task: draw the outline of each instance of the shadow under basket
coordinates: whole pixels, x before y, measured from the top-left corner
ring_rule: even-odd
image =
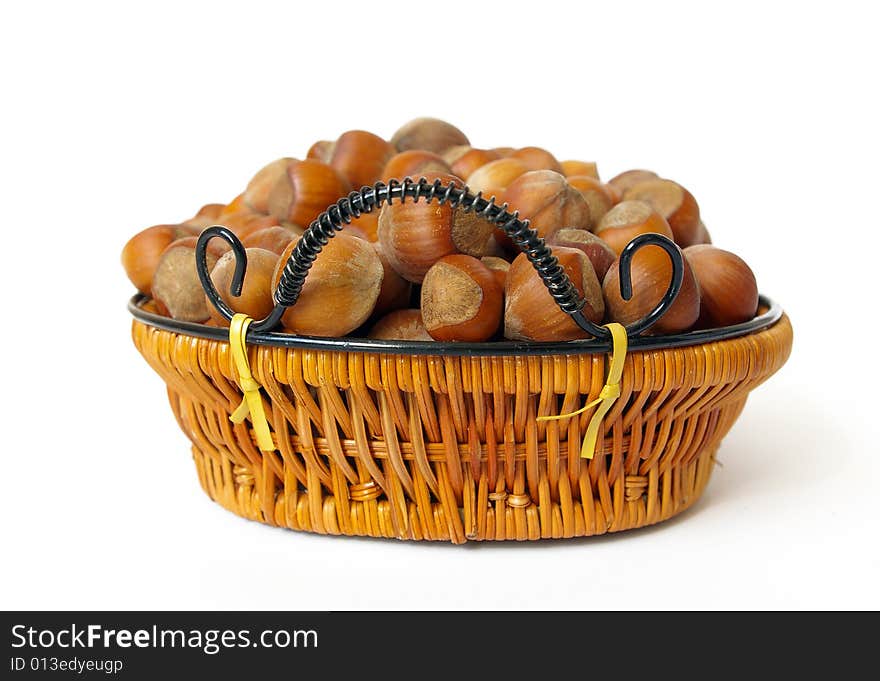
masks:
[[[260,451],[249,421],[234,425],[228,418],[242,399],[224,329],[177,322],[148,312],[141,296],[131,301],[134,345],[167,383],[170,405],[190,441],[201,486],[212,499],[239,516],[277,526],[325,534],[462,542],[469,540],[529,540],[597,535],[651,525],[676,515],[697,501],[713,471],[715,450],[742,410],[749,392],[779,369],[791,353],[792,327],[778,306],[763,298],[757,325],[721,340],[701,342],[700,331],[671,338],[643,337],[626,355],[620,396],[604,419],[593,459],[580,458],[581,441],[593,410],[559,421],[536,422],[536,416],[569,413],[597,397],[605,381],[605,345],[597,340],[550,344],[501,343],[438,349],[443,344],[311,339],[273,333],[254,334],[247,346],[253,376],[259,383],[276,451]]]

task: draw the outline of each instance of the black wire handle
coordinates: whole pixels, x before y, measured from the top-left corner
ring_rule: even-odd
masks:
[[[337,201],[313,221],[297,243],[285,266],[274,295],[275,307],[267,317],[251,324],[250,331],[269,331],[277,326],[285,310],[297,301],[310,268],[318,255],[331,238],[353,219],[396,200],[404,203],[408,197],[416,201],[423,198],[428,203],[434,200],[476,215],[496,225],[525,253],[560,308],[583,330],[593,336],[604,339],[610,336],[609,330],[592,322],[582,312],[584,302],[552,252],[526,219],[520,219],[518,211],[509,212],[507,203],[496,205],[494,196],[487,200],[480,191],[474,196],[466,186],[458,187],[455,182],[444,183],[438,179],[431,182],[423,177],[418,182],[406,177],[402,182],[395,180],[362,188]],[[641,334],[666,313],[680,291],[684,273],[682,252],[670,239],[658,234],[643,234],[632,240],[622,252],[619,263],[621,294],[626,301],[632,297],[631,260],[637,250],[648,245],[657,245],[664,249],[672,263],[673,275],[667,292],[655,308],[645,317],[626,327],[629,335]],[[246,268],[247,257],[243,245],[229,229],[219,225],[206,228],[199,237],[196,249],[197,272],[206,294],[220,314],[229,322],[235,313],[222,299],[210,278],[207,261],[207,245],[211,238],[218,237],[226,241],[235,253],[236,265],[230,289],[233,297],[240,295]]]

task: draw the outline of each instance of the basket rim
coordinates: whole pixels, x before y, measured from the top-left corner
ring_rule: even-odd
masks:
[[[424,341],[400,341],[345,337],[338,338],[303,336],[274,332],[250,332],[247,338],[248,343],[266,346],[322,351],[359,352],[387,354],[467,356],[561,355],[606,353],[611,351],[611,341],[592,339],[557,342],[534,342],[506,341],[474,343]],[[783,315],[782,306],[762,294],[759,298],[759,314],[748,322],[719,328],[692,331],[681,334],[658,336],[636,336],[628,339],[629,350],[657,350],[697,345],[740,337],[763,330],[775,324]],[[139,321],[155,328],[205,339],[228,342],[228,329],[221,327],[213,327],[198,323],[176,320],[144,310],[142,306],[149,298],[139,292],[128,301],[128,311]]]

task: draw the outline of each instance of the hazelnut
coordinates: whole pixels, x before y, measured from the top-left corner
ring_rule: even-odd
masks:
[[[359,227],[355,225],[353,220],[353,222],[344,226],[345,231],[348,235],[353,236],[366,241],[370,241],[367,234]]]
[[[614,197],[605,184],[592,177],[582,175],[565,178],[569,184],[580,192],[590,207],[590,211],[593,224],[597,224],[602,218],[615,204]]]
[[[444,153],[443,158],[449,164],[452,174],[461,177],[467,177],[479,168],[492,161],[502,158],[497,152],[491,150],[477,149],[467,146],[459,146],[451,148]]]
[[[247,249],[254,248],[263,249],[274,253],[279,256],[293,240],[294,241],[304,232],[300,229],[298,230],[278,225],[280,226],[273,226],[252,232],[242,239],[242,244]]]
[[[439,154],[454,146],[469,145],[469,140],[458,128],[444,121],[433,118],[417,118],[410,121],[397,130],[392,137],[391,142],[400,152],[412,149],[420,149],[429,151]]]
[[[198,232],[195,228],[185,225],[157,225],[143,230],[135,235],[127,242],[122,251],[121,260],[127,276],[139,292],[146,295],[150,294],[152,280],[159,261],[166,248],[174,242],[185,237],[196,236]]]
[[[703,326],[720,327],[741,323],[754,317],[758,307],[758,288],[754,274],[745,261],[733,253],[708,245],[695,245],[684,249],[683,254],[691,267],[699,284],[701,295],[700,321]]]
[[[217,224],[222,218],[219,221],[218,218],[212,218],[208,216],[200,216],[196,215],[188,219],[181,223],[181,226],[192,228],[195,232],[197,234],[207,227]]]
[[[370,331],[368,337],[372,339],[385,340],[430,341],[434,340],[426,330],[420,309],[400,309],[389,313],[376,322]]]
[[[564,227],[590,229],[591,223],[590,207],[579,191],[569,185],[562,175],[550,170],[538,170],[525,173],[512,182],[505,191],[504,198],[524,218],[528,218],[532,226],[542,238],[549,238],[559,229]]]
[[[617,188],[610,184],[604,183],[605,188],[612,200],[613,205],[619,204],[622,200],[622,194]]]
[[[495,256],[485,256],[481,258],[481,262],[490,270],[503,290],[506,283],[507,274],[511,263],[503,258]]]
[[[474,193],[481,192],[487,197],[496,196],[500,198],[506,188],[516,179],[530,170],[522,161],[512,158],[502,158],[485,164],[471,173],[466,180],[468,186]]]
[[[418,179],[422,176],[431,173],[442,173],[447,174],[451,173],[450,166],[438,155],[432,152],[421,150],[409,150],[397,154],[390,159],[381,171],[381,180],[386,181],[393,179],[402,180],[407,177]]]
[[[659,177],[655,172],[641,169],[634,169],[620,173],[606,183],[617,191],[621,197],[632,186],[646,180],[659,179]]]
[[[411,295],[412,284],[401,276],[391,265],[382,248],[381,244],[377,242],[371,243],[383,265],[383,277],[378,297],[372,315],[376,318],[381,317],[392,311],[406,307],[409,303]]]
[[[379,210],[374,209],[371,213],[363,213],[359,218],[353,218],[351,224],[344,229],[348,230],[352,227],[358,228],[363,234],[367,240],[374,242],[378,240],[378,228]]]
[[[704,244],[711,244],[712,242],[711,236],[708,230],[705,225],[701,219],[696,239],[695,245]]]
[[[273,216],[252,212],[240,212],[221,216],[216,222],[228,228],[241,240],[253,233],[267,228],[279,225],[279,220]],[[226,242],[218,242],[218,244]]]
[[[609,318],[624,325],[628,325],[645,317],[657,306],[666,292],[672,279],[672,264],[666,252],[660,247],[648,245],[637,251],[631,260],[632,298],[628,301],[624,301],[620,292],[619,259],[612,264],[605,277],[603,287]],[[700,312],[700,289],[688,260],[683,258],[684,276],[680,292],[671,306],[651,329],[655,332],[668,334],[686,331],[696,323]]]
[[[245,204],[250,211],[265,214],[269,213],[268,201],[270,193],[281,178],[286,176],[287,170],[291,163],[296,163],[295,159],[285,157],[276,160],[261,168],[249,182],[242,196]]]
[[[218,217],[225,206],[224,204],[216,203],[210,203],[202,206],[196,214],[195,217],[206,217],[214,219]]]
[[[216,224],[226,205],[214,203],[212,204],[204,204],[194,216],[186,220],[180,224],[192,227],[200,231],[205,228]]]
[[[657,233],[672,239],[673,235],[669,226],[663,218],[646,203],[639,201],[624,201],[611,208],[603,217],[593,231],[619,255],[627,244],[638,235],[646,233]]]
[[[314,143],[307,152],[306,158],[329,164],[335,146],[335,142],[325,140],[321,140]]]
[[[596,163],[573,160],[570,160],[559,163],[562,169],[562,174],[569,178],[579,176],[584,176],[599,180],[599,176]]]
[[[419,284],[431,266],[443,256],[459,253],[480,257],[487,254],[494,227],[491,223],[472,213],[467,213],[446,203],[409,200],[404,203],[396,202],[383,206],[379,215],[378,240],[386,257],[396,271],[409,281]],[[447,182],[457,179],[447,176],[438,176],[442,181]]]
[[[282,325],[291,332],[304,335],[339,337],[352,332],[366,322],[374,308],[380,292],[383,276],[382,262],[371,243],[353,236],[340,232],[328,242],[312,265],[299,297],[295,304],[286,310],[282,318]],[[286,264],[296,245],[296,241],[290,244],[280,256],[272,279],[272,291],[276,289]]]
[[[163,313],[157,305],[154,299],[149,298],[145,298],[140,307],[144,311],[153,314],[161,315]]]
[[[523,147],[516,150],[509,155],[509,158],[514,158],[524,163],[530,171],[543,170],[550,170],[562,174],[563,170],[556,158],[548,151],[539,147]]]
[[[264,319],[274,308],[272,280],[279,254],[260,248],[246,248],[247,264],[240,296],[233,297],[230,290],[236,265],[235,253],[229,250],[221,256],[211,270],[210,277],[222,300],[237,313],[243,313],[255,319]],[[205,295],[206,303],[211,319],[220,326],[228,324]]]
[[[346,178],[353,189],[359,189],[364,186],[369,186],[381,179],[383,168],[395,153],[395,148],[384,139],[366,131],[354,130],[342,134],[338,139],[333,147],[329,163],[341,175]]]
[[[560,309],[526,255],[522,252],[513,262],[508,273],[505,290],[504,334],[506,338],[513,340],[542,341],[561,341],[585,338],[587,334],[565,313]],[[605,310],[601,287],[592,265],[586,255],[580,250],[555,246],[553,253],[584,301],[583,313],[590,320],[597,323],[601,321]]]
[[[161,313],[182,321],[203,322],[209,318],[209,310],[196,266],[196,246],[198,238],[193,236],[180,239],[170,244],[163,252],[156,266],[151,285],[151,293]],[[220,249],[219,240],[215,239],[208,243],[207,264],[210,271],[225,251]]]
[[[510,157],[509,156],[517,150],[513,147],[501,146],[503,147],[496,147],[490,150],[498,154],[502,158]]]
[[[656,179],[638,183],[626,190],[623,195],[624,200],[641,200],[651,205],[668,222],[678,246],[685,247],[698,243],[700,224],[699,208],[694,198],[684,187],[670,180]]]
[[[425,275],[421,290],[421,309],[425,327],[433,339],[443,341],[483,342],[491,338],[498,330],[502,317],[503,290],[488,267],[475,258],[467,255],[448,255],[434,263]]]
[[[556,232],[550,242],[554,249],[558,246],[580,249],[587,256],[593,266],[599,281],[602,281],[608,270],[617,257],[617,253],[597,235],[586,230],[565,228]]]
[[[294,161],[289,162],[286,170],[269,193],[268,203],[269,213],[280,220],[307,226],[323,211],[331,204],[350,192],[351,188],[347,181],[334,169],[328,165],[315,160]]]
[[[237,196],[222,208],[216,217],[220,219],[226,216],[243,212],[251,212],[245,200],[244,192]]]

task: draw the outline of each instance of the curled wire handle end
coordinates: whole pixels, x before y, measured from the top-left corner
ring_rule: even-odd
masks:
[[[621,253],[619,261],[619,276],[621,296],[625,300],[630,300],[633,295],[631,271],[631,265],[633,257],[638,250],[646,246],[657,246],[663,249],[670,259],[672,267],[672,276],[669,286],[661,299],[649,314],[626,327],[627,335],[634,336],[641,334],[658,321],[670,308],[680,292],[684,276],[683,256],[679,247],[670,239],[662,235],[654,233],[647,233],[638,236],[628,243]]]
[[[207,248],[209,241],[213,238],[221,238],[229,244],[235,256],[235,268],[229,291],[233,297],[238,297],[241,293],[247,265],[247,256],[244,246],[232,231],[222,225],[214,225],[203,230],[198,238],[196,249],[196,266],[201,285],[211,303],[227,321],[231,321],[235,313],[225,302],[220,295],[211,279],[207,259]]]

